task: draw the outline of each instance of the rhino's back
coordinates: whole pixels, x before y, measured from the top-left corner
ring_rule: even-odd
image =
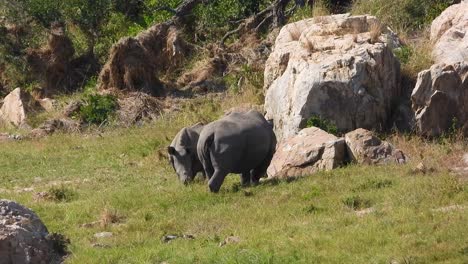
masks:
[[[209,124],[203,129],[200,138],[198,149],[202,150],[206,144],[207,140],[211,137],[210,148],[214,159],[232,169],[234,173],[238,173],[250,169],[254,168],[263,161],[270,150],[273,134],[272,128],[262,115],[254,110],[246,113],[233,113]]]

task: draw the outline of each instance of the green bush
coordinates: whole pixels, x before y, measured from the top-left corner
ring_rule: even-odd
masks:
[[[45,199],[57,202],[67,202],[71,201],[75,196],[76,198],[76,193],[72,190],[62,185],[63,186],[54,186],[45,192]]]
[[[342,201],[344,205],[345,205],[349,208],[355,210],[360,210],[371,207],[372,206],[372,202],[370,200],[366,199],[365,199],[357,195],[353,196],[351,196],[346,198]]]
[[[334,135],[336,135],[338,134],[338,130],[335,124],[334,125],[331,121],[324,119],[317,115],[314,115],[308,119],[306,125],[306,127],[317,127],[325,131]]]
[[[101,124],[107,122],[112,116],[117,108],[117,101],[115,97],[110,95],[99,95],[89,95],[84,99],[85,104],[80,108],[79,114],[81,119],[85,122],[91,124]]]
[[[351,12],[356,15],[365,14],[369,14],[377,16],[382,22],[388,25],[395,30],[400,31],[410,31],[419,29],[431,23],[433,19],[437,17],[441,12],[451,4],[452,4],[453,0],[395,0],[391,1],[385,0],[355,0]]]

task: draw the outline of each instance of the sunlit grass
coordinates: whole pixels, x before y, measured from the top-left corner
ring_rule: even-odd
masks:
[[[57,135],[39,140],[2,143],[0,150],[0,164],[1,198],[12,199],[34,209],[52,232],[62,233],[71,239],[69,263],[231,263],[388,263],[394,260],[400,263],[463,263],[467,258],[468,214],[466,208],[442,213],[433,209],[453,205],[467,205],[468,193],[465,181],[449,172],[443,160],[467,149],[464,142],[448,142],[430,143],[414,137],[395,136],[388,139],[408,153],[410,161],[409,165],[372,167],[355,165],[290,181],[267,181],[256,187],[240,188],[238,175],[229,176],[218,195],[209,193],[206,184],[200,181],[186,187],[179,183],[164,156],[165,147],[180,128],[202,119],[216,118],[221,114],[216,100],[190,103],[181,113],[165,117],[152,124],[126,129],[116,129],[82,135]],[[71,193],[70,199],[35,199],[35,193],[53,189],[57,193]],[[433,174],[415,174],[412,169],[420,160],[437,169]],[[167,234],[189,234],[195,236],[193,240],[180,238],[165,244],[161,239]],[[119,222],[84,226],[102,220],[107,211],[119,216]],[[220,242],[230,235],[239,237],[241,242],[220,247]],[[112,238],[95,238],[94,234],[105,231],[112,232]],[[370,212],[358,216],[358,212],[369,208]]]

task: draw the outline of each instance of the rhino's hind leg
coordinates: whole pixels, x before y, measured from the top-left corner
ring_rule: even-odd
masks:
[[[241,185],[243,186],[247,186],[251,184],[251,177],[250,170],[249,172],[245,172],[241,174]]]
[[[271,159],[269,156],[268,158],[264,160],[261,164],[252,170],[251,171],[251,175],[252,183],[256,185],[257,184],[259,183],[260,178],[266,175],[266,172],[269,165],[271,161]]]
[[[220,170],[215,170],[213,175],[209,181],[208,186],[209,184],[210,191],[216,193],[218,192],[227,174],[227,172]]]

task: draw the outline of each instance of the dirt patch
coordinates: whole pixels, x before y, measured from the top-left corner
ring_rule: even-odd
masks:
[[[119,123],[125,126],[129,126],[141,122],[154,120],[158,118],[163,110],[164,106],[164,102],[156,98],[144,93],[140,92],[135,92],[130,94],[124,98],[118,100],[119,105],[119,109],[117,112]]]
[[[104,90],[114,89],[126,91],[140,91],[159,96],[164,94],[163,87],[157,76],[158,73],[163,73],[172,70],[181,64],[184,58],[190,53],[191,47],[183,39],[181,31],[169,23],[163,23],[150,27],[149,29],[142,32],[135,38],[124,38],[112,47],[109,58],[102,70],[99,79],[99,89]]]
[[[51,27],[51,29],[47,45],[39,49],[31,49],[27,50],[27,61],[33,75],[39,82],[42,89],[35,90],[37,97],[50,96],[60,92],[72,92],[82,85],[89,76],[96,71],[98,67],[98,63],[94,56],[89,54],[74,59],[75,51],[72,40],[65,34],[64,25],[60,23],[54,23]]]

